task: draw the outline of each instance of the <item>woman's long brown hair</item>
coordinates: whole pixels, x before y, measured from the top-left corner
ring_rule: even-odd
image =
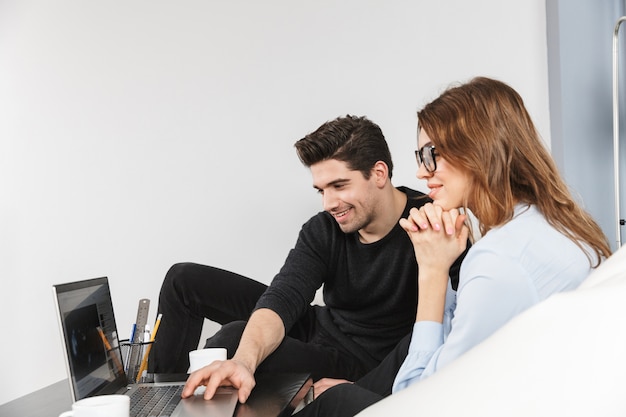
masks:
[[[481,234],[512,219],[516,203],[535,204],[550,224],[570,239],[585,251],[594,267],[611,254],[607,238],[592,217],[576,203],[560,175],[555,163],[538,134],[519,94],[504,82],[478,76],[467,83],[449,88],[439,97],[418,112],[419,127],[428,134],[439,155],[453,165],[469,174],[471,184],[465,204],[478,218]],[[587,244],[596,256],[594,261],[581,242]]]

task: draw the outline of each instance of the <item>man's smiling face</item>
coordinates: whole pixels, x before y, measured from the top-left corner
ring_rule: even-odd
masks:
[[[313,179],[313,185],[323,197],[323,209],[333,216],[344,233],[352,233],[368,227],[376,218],[377,204],[377,193],[378,189],[373,175],[366,180],[361,172],[349,169],[345,162],[331,159],[314,164],[310,167]]]

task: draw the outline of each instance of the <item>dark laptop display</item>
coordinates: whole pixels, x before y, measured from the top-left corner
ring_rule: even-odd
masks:
[[[114,314],[111,302],[111,297],[107,277],[88,280],[55,286],[60,322],[67,352],[66,357],[72,394],[74,401],[94,395],[109,394],[115,393],[126,386],[127,382],[123,367]]]

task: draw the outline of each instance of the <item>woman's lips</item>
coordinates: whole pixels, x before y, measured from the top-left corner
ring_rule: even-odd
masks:
[[[434,200],[438,192],[442,186],[440,185],[428,185],[428,186],[431,190],[428,195],[429,195],[430,198]]]

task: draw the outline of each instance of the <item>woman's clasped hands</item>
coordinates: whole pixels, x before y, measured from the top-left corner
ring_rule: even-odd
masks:
[[[466,248],[469,235],[469,228],[465,223],[467,215],[462,213],[457,209],[445,210],[441,207],[428,202],[420,208],[412,208],[408,217],[400,220],[400,225],[407,233],[413,245],[417,262],[421,269],[426,268],[443,268],[448,269]]]

